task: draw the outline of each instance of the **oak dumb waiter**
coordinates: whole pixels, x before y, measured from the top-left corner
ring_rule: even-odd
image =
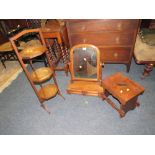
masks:
[[[136,37],[140,22],[140,20],[136,19],[90,19],[92,20],[87,19],[81,20],[83,19],[73,19],[71,20],[66,20],[68,33],[69,41],[71,47],[77,44],[92,44],[96,46],[100,49],[101,54],[100,55],[101,62],[108,63],[117,63],[124,64],[127,66],[127,70],[129,73],[131,61],[133,53],[134,44],[135,44]]]
[[[57,83],[55,74],[53,66],[49,56],[49,52],[46,46],[45,41],[42,34],[41,30],[38,28],[36,29],[30,29],[24,30],[21,32],[10,38],[11,43],[19,61],[31,85],[34,91],[40,102],[40,105],[49,113],[50,113],[49,109],[47,107],[43,102],[57,95],[58,94],[63,97],[64,96],[62,96]],[[22,36],[32,35],[32,34],[37,36],[38,39],[32,40],[30,40],[34,43],[22,49],[18,46],[18,42]],[[34,58],[38,57],[39,56],[45,57],[46,60],[47,58],[48,65],[47,67],[43,67],[37,68],[34,67],[32,62]],[[30,64],[31,70],[25,65],[24,61],[28,61]],[[47,83],[52,77],[54,82],[55,83]],[[36,85],[38,85],[40,86],[39,90]]]

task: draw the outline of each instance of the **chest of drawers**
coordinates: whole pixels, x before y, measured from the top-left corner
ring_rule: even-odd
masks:
[[[105,63],[118,63],[125,64],[127,67],[127,71],[129,71],[132,57],[133,53],[133,50],[137,33],[139,26],[140,21],[137,19],[90,19],[92,20],[86,19],[73,19],[71,20],[66,20],[68,34],[70,46],[71,47],[77,44],[87,43],[88,44],[92,44],[96,46],[100,49],[101,53],[101,61]]]

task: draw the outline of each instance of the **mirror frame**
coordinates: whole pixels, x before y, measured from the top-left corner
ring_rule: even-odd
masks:
[[[73,46],[70,51],[70,63],[69,68],[70,66],[71,80],[74,81],[100,81],[101,79],[101,73],[100,58],[100,50],[95,46],[91,44],[79,44],[74,46]],[[87,47],[95,49],[96,53],[97,63],[97,67],[96,65],[97,69],[97,78],[78,78],[74,76],[74,72],[73,59],[73,53],[76,48],[85,48],[83,47],[87,48]]]

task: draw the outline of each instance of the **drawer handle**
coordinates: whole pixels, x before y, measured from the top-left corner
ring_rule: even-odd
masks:
[[[120,38],[118,37],[116,37],[115,41],[116,39],[116,43],[119,43],[120,42]]]
[[[120,29],[122,28],[122,24],[120,23],[119,22],[117,26],[119,30]]]
[[[114,53],[114,57],[117,58],[118,57],[118,53]]]
[[[85,30],[86,28],[87,27],[83,26],[82,25],[81,30]]]
[[[83,39],[83,43],[86,43],[87,39]]]

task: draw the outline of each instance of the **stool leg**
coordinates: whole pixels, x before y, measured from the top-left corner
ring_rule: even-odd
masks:
[[[139,107],[140,105],[141,104],[137,101],[135,104],[135,107]]]
[[[121,109],[117,108],[115,104],[109,99],[107,97],[106,101],[116,110],[117,110],[120,115],[121,118],[125,116],[125,112]]]
[[[121,118],[125,116],[125,112],[121,109],[117,108],[117,107],[109,98],[104,95],[103,97],[105,101],[106,100],[108,104],[110,104],[112,107],[113,108],[119,112],[117,113],[119,113]]]

